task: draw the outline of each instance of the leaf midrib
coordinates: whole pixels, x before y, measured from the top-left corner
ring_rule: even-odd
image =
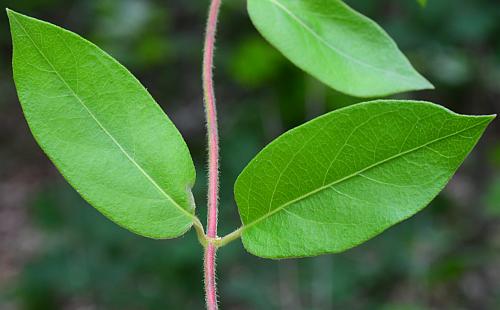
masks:
[[[452,137],[479,126],[489,121],[489,119],[486,119],[483,121],[475,124],[471,126],[453,133],[433,140],[403,152],[399,153],[377,162],[351,174],[322,186],[316,189],[294,199],[276,208],[272,211],[249,223],[243,226],[243,230],[247,229],[256,224],[268,218],[282,210],[288,206],[298,202],[325,189],[329,188],[333,186],[341,183],[359,175],[369,170],[392,160],[413,152],[419,150],[432,144]]]
[[[58,71],[38,46],[29,33],[13,13],[12,16],[16,22],[26,35],[39,53],[44,59],[61,81],[68,89],[76,100],[78,101],[91,117],[98,125],[101,129],[127,158],[132,164],[136,166],[138,170],[142,173],[153,186],[179,210],[193,220],[195,216],[183,208],[167,193],[159,186],[156,182],[128,153],[123,147],[111,134],[97,118],[88,107],[84,102],[65,80],[59,73]]]
[[[328,48],[342,57],[346,58],[346,59],[358,64],[375,70],[386,74],[395,76],[404,80],[410,84],[414,79],[409,78],[406,76],[397,72],[393,71],[384,70],[383,68],[376,67],[359,59],[357,59],[331,45],[317,33],[306,24],[301,18],[296,15],[291,11],[283,4],[277,0],[267,0],[283,11],[287,14],[312,35],[320,42]]]

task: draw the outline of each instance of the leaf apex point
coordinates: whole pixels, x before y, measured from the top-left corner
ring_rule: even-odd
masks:
[[[483,119],[488,119],[490,122],[494,120],[497,116],[497,114],[490,114],[486,115],[482,115],[479,117],[485,118]]]
[[[11,9],[6,7],[5,9],[6,11],[7,16],[10,18],[16,15],[19,15],[19,13]]]
[[[422,89],[434,90],[435,88],[435,86],[428,80],[424,77],[422,76],[423,85]]]

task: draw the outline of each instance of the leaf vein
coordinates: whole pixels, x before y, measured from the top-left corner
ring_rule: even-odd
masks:
[[[339,179],[335,180],[328,184],[321,186],[316,189],[294,199],[281,205],[276,208],[271,212],[264,215],[243,226],[243,229],[247,229],[256,224],[270,217],[288,206],[293,204],[321,191],[343,182],[361,174],[366,171],[397,158],[416,151],[438,142],[454,136],[459,135],[464,132],[479,126],[489,121],[488,119],[463,129],[447,135],[440,137],[428,142],[403,152],[399,153],[377,162],[351,174]]]
[[[60,74],[49,59],[47,57],[36,43],[28,32],[22,24],[17,19],[14,15],[14,19],[19,26],[29,39],[35,48],[39,53],[45,60],[49,66],[53,69],[55,73],[61,81],[68,89],[71,93],[74,98],[80,103],[85,110],[90,116],[98,125],[101,129],[111,140],[126,157],[131,163],[135,165],[137,169],[141,172],[154,187],[178,209],[187,216],[193,219],[194,215],[190,213],[179,205],[176,201],[161,188],[158,184],[128,153],[123,147],[111,134],[97,118],[83,101]]]
[[[328,43],[328,42],[312,29],[301,19],[287,8],[284,4],[277,0],[267,0],[282,10],[287,14],[312,35],[320,42],[327,47],[339,55],[353,62],[358,64],[375,70],[390,75],[396,76],[406,82],[411,82],[411,79],[404,75],[398,73],[394,71],[389,71],[369,64],[361,60],[355,58],[349,55]]]

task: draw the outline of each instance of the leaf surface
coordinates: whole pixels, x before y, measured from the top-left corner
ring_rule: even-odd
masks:
[[[376,23],[355,11],[339,0],[248,0],[248,12],[255,26],[264,37],[297,66],[333,88],[347,94],[360,97],[373,97],[408,91],[433,88],[433,86],[415,70],[393,41]]]
[[[243,224],[242,240],[246,249],[254,255],[271,258],[298,257],[340,252],[360,244],[391,226],[411,216],[426,206],[442,189],[476,143],[493,116],[471,116],[459,115],[439,106],[427,102],[386,100],[363,103],[334,111],[287,132],[268,145],[251,161],[238,178],[235,185],[235,197]]]
[[[30,128],[38,143],[68,181],[90,204],[116,223],[138,234],[153,238],[170,238],[180,235],[190,228],[193,222],[194,204],[191,191],[195,178],[195,170],[187,147],[179,132],[146,90],[130,72],[110,56],[91,43],[73,33],[51,24],[8,10],[14,48],[13,63],[14,79],[21,104]]]

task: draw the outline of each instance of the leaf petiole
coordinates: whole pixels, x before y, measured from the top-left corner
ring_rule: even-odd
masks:
[[[243,226],[225,236],[221,238],[218,238],[212,241],[212,242],[215,246],[219,248],[224,246],[233,241],[241,237],[241,234],[243,230]]]
[[[201,222],[197,216],[194,216],[193,221],[193,225],[195,229],[197,236],[198,240],[203,247],[206,247],[208,243],[208,239],[205,233],[203,226]]]
[[[196,216],[195,220],[194,225],[197,235],[199,241],[201,245],[205,248],[209,244],[211,244],[218,248],[222,247],[239,238],[240,238],[244,227],[243,226],[237,229],[223,237],[219,237],[213,238],[209,237],[206,235],[199,219]]]

